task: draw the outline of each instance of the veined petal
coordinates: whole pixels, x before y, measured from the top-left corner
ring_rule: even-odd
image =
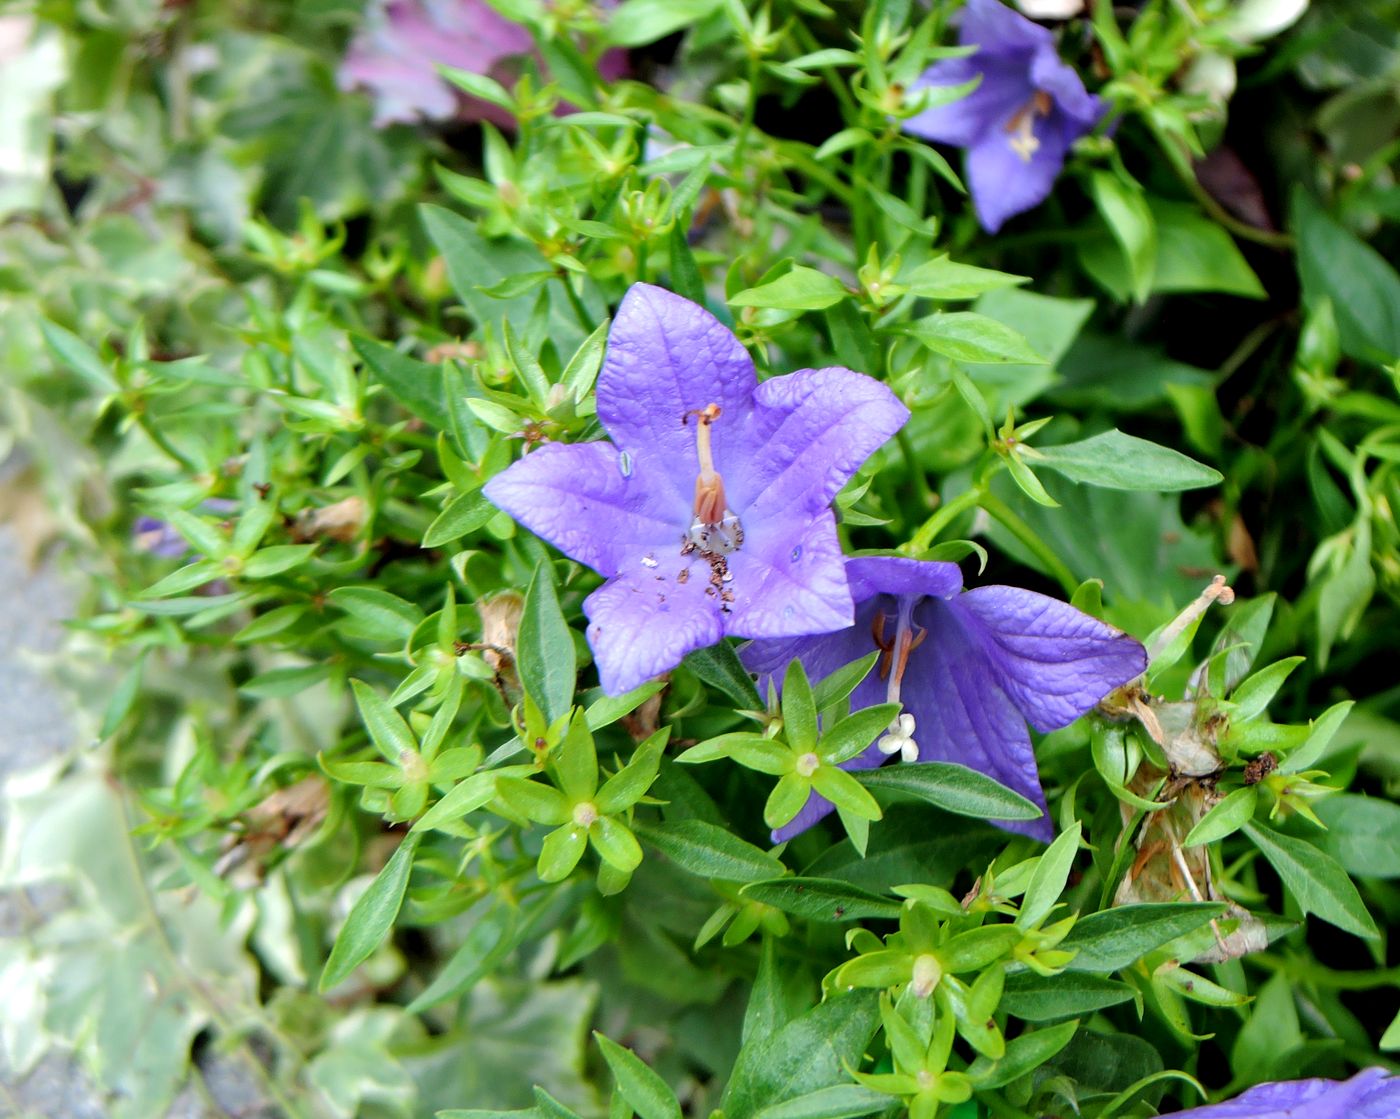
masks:
[[[920,761],[943,761],[965,765],[989,776],[1031,800],[1046,813],[1046,802],[1040,785],[1035,758],[1024,719],[1002,685],[998,672],[982,647],[979,632],[965,625],[957,606],[966,595],[950,601],[927,599],[914,611],[914,622],[929,631],[922,645],[911,654],[903,685],[904,705],[915,718]],[[1046,840],[1053,834],[1047,813],[1037,821],[997,821],[999,826]]]
[[[841,630],[853,624],[853,606],[833,515],[826,508],[815,515],[791,513],[780,519],[753,522],[742,549],[728,557],[733,602],[728,604],[726,631],[740,637],[783,637]]]
[[[925,596],[949,598],[957,594],[963,587],[961,572],[957,564],[939,561],[922,561],[896,556],[857,556],[847,560],[846,568],[853,599],[860,604],[878,594]]]
[[[752,360],[731,332],[703,308],[682,297],[650,284],[634,284],[627,292],[612,323],[597,386],[598,417],[617,445],[648,471],[651,486],[670,491],[683,511],[692,505],[699,464],[695,443],[695,420],[688,414],[716,403],[722,412],[711,433],[715,466],[727,480],[733,463],[747,454],[738,436],[749,420],[756,378]]]
[[[1030,115],[1025,119],[1033,144],[1025,145],[1026,137],[1009,121],[993,129],[969,149],[967,164],[968,183],[980,223],[988,233],[996,233],[1008,218],[1037,206],[1047,198],[1062,168],[1069,143],[1062,129],[1054,125],[1054,119]],[[1024,144],[1019,148],[1012,145],[1019,140]]]
[[[635,462],[625,475],[620,453],[608,443],[599,441],[572,445],[550,444],[536,449],[487,482],[482,491],[499,508],[570,557],[610,577],[652,548],[677,552],[686,527],[684,507],[673,511],[650,475],[656,467]]]
[[[1035,88],[1049,94],[1055,103],[1055,107],[1074,120],[1085,133],[1096,124],[1104,111],[1099,97],[1088,93],[1078,73],[1062,61],[1051,47],[1036,53],[1031,68],[1031,80]]]
[[[1234,1099],[1179,1112],[1180,1119],[1288,1119],[1292,1117],[1312,1119],[1388,1119],[1400,1112],[1400,1077],[1391,1076],[1386,1070],[1377,1067],[1366,1069],[1345,1081],[1313,1079],[1268,1083],[1255,1086]]]
[[[583,608],[589,619],[587,634],[598,668],[603,689],[609,696],[621,694],[674,667],[690,651],[713,644],[722,638],[724,629],[718,596],[709,594],[709,568],[693,557],[666,557],[653,568],[637,560],[586,598]]]
[[[959,41],[964,45],[978,45],[983,52],[1005,56],[1020,55],[1028,59],[1031,53],[1043,46],[1053,46],[1053,35],[1049,30],[1031,21],[997,0],[968,0],[962,19]]]
[[[874,608],[869,606],[863,611],[857,610],[855,624],[831,632],[785,638],[756,639],[741,647],[739,653],[740,660],[750,672],[758,674],[757,686],[761,695],[766,697],[768,680],[772,679],[780,691],[787,666],[794,659],[801,660],[810,682],[815,683],[836,670],[869,654],[873,648],[869,635],[869,624]]]
[[[743,462],[725,472],[731,507],[747,522],[813,512],[825,508],[864,461],[904,424],[910,412],[886,386],[870,377],[838,367],[799,371],[765,381],[755,391],[753,417],[743,433],[745,446]]]
[[[1042,733],[1068,725],[1113,690],[1141,674],[1147,666],[1144,646],[1127,634],[1089,616],[1070,605],[1037,593],[1006,586],[989,586],[967,591],[946,607],[961,615],[966,633],[972,635],[999,675],[1001,685],[1026,720]]]
[[[919,89],[959,86],[981,75],[981,84],[965,97],[947,104],[933,106],[905,120],[900,126],[903,131],[922,138],[963,147],[970,146],[1013,113],[1033,95],[1034,88],[1023,65],[1008,66],[1003,60],[990,58],[981,52],[969,57],[941,61],[928,68],[911,86],[911,98]]]

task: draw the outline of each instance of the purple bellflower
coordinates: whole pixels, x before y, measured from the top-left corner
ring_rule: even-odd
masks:
[[[909,412],[884,384],[844,368],[807,369],[758,383],[752,361],[733,334],[702,307],[658,287],[636,283],[626,294],[611,327],[597,386],[597,414],[612,442],[545,445],[490,480],[484,492],[496,505],[570,557],[599,571],[609,580],[585,600],[589,637],[605,692],[618,695],[675,666],[687,652],[713,644],[725,636],[785,637],[839,629],[852,624],[853,604],[830,502],[863,461],[903,425]]]
[[[1344,1081],[1313,1079],[1268,1083],[1255,1086],[1234,1099],[1175,1113],[1172,1119],[1393,1119],[1400,1114],[1400,1079],[1377,1067],[1367,1069]]]
[[[757,640],[740,651],[745,667],[780,684],[788,662],[797,657],[813,681],[878,649],[883,656],[851,696],[852,711],[884,702],[901,702],[905,709],[886,734],[842,768],[875,769],[897,753],[904,760],[956,762],[980,771],[1046,809],[1026,723],[1043,732],[1066,726],[1116,688],[1144,672],[1147,653],[1138,641],[1062,602],[1010,586],[987,586],[964,592],[957,564],[887,557],[849,558],[846,571],[857,607],[853,625],[838,632],[789,640]],[[814,793],[796,818],[773,834],[774,843],[790,838],[834,810],[828,801]],[[1037,820],[1001,825],[1045,840],[1053,834],[1048,814]]]
[[[435,71],[438,64],[510,82],[509,61],[535,51],[530,31],[498,13],[486,0],[372,0],[363,29],[354,39],[342,63],[338,80],[343,89],[364,88],[372,93],[375,103],[374,124],[450,119],[485,120],[508,127],[512,122],[510,115],[497,106],[461,95]],[[611,81],[626,72],[625,52],[608,50],[600,61],[600,72]]]
[[[960,44],[979,47],[973,55],[934,63],[913,85],[912,91],[961,85],[980,77],[980,83],[966,98],[929,108],[902,122],[903,130],[919,137],[967,148],[967,179],[979,220],[985,230],[994,234],[1008,218],[1037,206],[1048,197],[1072,143],[1095,127],[1104,111],[1099,98],[1088,93],[1077,73],[1058,58],[1051,33],[995,0],[969,0],[962,18]]]

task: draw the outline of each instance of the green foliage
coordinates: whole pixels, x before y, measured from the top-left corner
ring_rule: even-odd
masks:
[[[73,1048],[118,1116],[163,1115],[211,1053],[229,1057],[267,1107],[289,1115],[787,1119],[1158,1114],[1270,1078],[1341,1074],[1400,1048],[1381,948],[1395,925],[1400,731],[1390,665],[1400,592],[1400,330],[1393,82],[1400,55],[1394,4],[1318,3],[1276,38],[1257,39],[1243,6],[1191,0],[1093,6],[1054,31],[1059,50],[1109,106],[1107,122],[1076,144],[1052,198],[993,237],[980,232],[955,160],[898,127],[924,106],[955,103],[969,87],[909,92],[928,65],[957,56],[954,4],[627,0],[613,7],[492,0],[491,10],[527,25],[536,51],[485,74],[456,69],[442,79],[497,120],[372,125],[369,99],[336,79],[363,5],[42,4],[0,22],[1,444],[34,464],[0,493],[20,540],[81,572],[83,600],[54,664],[76,697],[72,755],[6,784],[0,886],[41,899],[0,953],[6,1066],[24,1074],[52,1049]],[[595,395],[612,310],[638,280],[681,292],[730,323],[761,375],[844,364],[886,382],[912,418],[834,501],[844,548],[964,562],[964,578],[1060,592],[1151,646],[1151,669],[1080,721],[1034,739],[1057,837],[1044,848],[1020,831],[1040,810],[967,759],[846,770],[901,714],[894,702],[850,710],[857,686],[890,670],[878,652],[820,672],[793,661],[767,695],[724,641],[623,697],[597,690],[582,607],[598,580],[497,511],[482,486],[539,445],[603,439]],[[836,820],[771,845],[816,793],[836,805]],[[612,47],[632,48],[629,79],[602,82],[596,65]],[[1238,65],[1249,88],[1247,118],[1217,79]],[[1335,969],[1338,935],[1358,949]]]

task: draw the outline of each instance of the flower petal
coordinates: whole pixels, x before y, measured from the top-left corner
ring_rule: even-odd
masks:
[[[1400,1079],[1379,1068],[1369,1068],[1344,1081],[1313,1079],[1268,1083],[1255,1086],[1233,1099],[1176,1113],[1182,1119],[1304,1119],[1389,1119],[1400,1112]]]
[[[904,132],[927,139],[964,147],[969,146],[1010,115],[1033,95],[1034,89],[1022,66],[1017,73],[998,60],[987,60],[979,53],[973,56],[941,61],[928,68],[910,87],[911,100],[920,89],[934,89],[961,85],[981,75],[981,83],[963,98],[946,104],[932,106],[906,119],[900,126]]]
[[[961,591],[963,584],[960,569],[955,563],[936,561],[923,561],[893,556],[864,556],[847,559],[846,569],[853,599],[860,604],[880,593],[949,598]]]
[[[1104,110],[1099,98],[1088,93],[1078,73],[1062,61],[1051,47],[1037,53],[1031,66],[1031,80],[1036,88],[1050,94],[1056,106],[1086,132],[1096,125]]]
[[[969,149],[967,164],[968,183],[980,223],[987,232],[996,233],[1007,219],[1037,206],[1047,198],[1062,168],[1069,143],[1063,129],[1055,126],[1054,118],[1030,117],[1037,147],[1025,157],[1012,145],[1018,134],[1004,126],[994,128]]]
[[[999,675],[1001,684],[1023,717],[1042,733],[1065,726],[1090,709],[1108,693],[1139,675],[1146,669],[1146,651],[1134,638],[1060,601],[1033,592],[1006,586],[988,586],[966,592],[949,605],[960,615],[965,631],[974,638]]]
[[[743,637],[784,637],[840,630],[852,624],[853,606],[833,514],[827,509],[813,515],[789,516],[756,524],[746,537],[743,548],[728,557],[733,598],[726,624],[727,633]]]
[[[670,517],[666,501],[641,464],[634,464],[625,476],[621,456],[610,444],[601,441],[571,445],[550,444],[533,451],[487,482],[483,491],[491,501],[537,535],[555,545],[561,552],[609,577],[653,548],[678,552],[685,527],[682,514]]]
[[[978,45],[983,52],[1004,57],[1019,56],[1028,58],[1031,53],[1044,46],[1053,46],[1053,35],[1049,30],[1033,22],[996,0],[968,0],[962,19],[959,40],[962,45]]]
[[[1052,830],[1026,725],[982,647],[981,634],[965,625],[957,606],[965,595],[948,602],[928,598],[915,609],[913,621],[928,630],[922,645],[911,654],[901,690],[905,706],[915,719],[920,761],[954,762],[982,772],[1031,800],[1046,814],[1034,821],[992,821],[1007,829],[1048,841]]]
[[[605,693],[617,696],[676,666],[686,653],[720,641],[724,631],[718,596],[709,594],[709,571],[703,562],[677,558],[674,562],[664,561],[654,568],[636,562],[588,596],[583,605],[590,622],[587,632]]]
[[[749,420],[756,378],[752,360],[731,332],[704,308],[659,287],[635,283],[625,295],[610,329],[605,357],[597,383],[597,416],[620,449],[629,452],[638,465],[646,467],[653,486],[664,488],[679,502],[682,513],[692,505],[699,466],[695,443],[695,422],[688,414],[714,403],[721,407],[721,416],[711,429],[715,467],[728,481],[730,464],[743,453],[738,436]]]
[[[745,521],[758,521],[793,514],[810,514],[825,508],[866,459],[902,427],[910,412],[887,387],[870,377],[841,367],[803,370],[763,382],[754,393],[754,414],[743,434],[745,444],[743,464],[724,473],[731,506]]]

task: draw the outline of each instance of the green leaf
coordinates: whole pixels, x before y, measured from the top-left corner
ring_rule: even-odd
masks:
[[[89,344],[63,327],[46,319],[41,318],[38,324],[47,346],[57,360],[78,374],[94,388],[102,392],[114,394],[120,392],[120,386],[104,361]]]
[[[723,0],[625,0],[611,14],[606,24],[608,41],[620,46],[631,47],[654,42],[674,32],[688,28],[722,8]]]
[[[356,335],[351,337],[351,344],[375,378],[405,407],[437,431],[450,431],[452,427],[441,366],[420,361],[374,339]]]
[[[1360,895],[1342,867],[1330,856],[1308,842],[1250,822],[1244,825],[1244,830],[1274,868],[1305,914],[1311,913],[1346,931],[1367,939],[1379,938],[1380,934]]]
[[[871,794],[848,772],[832,765],[823,764],[812,774],[811,785],[814,790],[833,804],[844,818],[848,815],[859,820],[877,820],[881,818],[881,810]],[[866,831],[863,827],[855,838],[858,847],[864,847]]]
[[[932,351],[962,362],[1044,364],[1045,359],[1034,351],[1020,333],[994,319],[975,312],[947,312],[933,315],[909,324],[899,330],[916,339]]]
[[[873,894],[838,880],[803,877],[785,877],[772,880],[748,883],[741,891],[743,896],[807,919],[835,922],[872,918],[897,919],[902,908],[899,903]]]
[[[963,300],[975,298],[987,292],[1028,283],[1029,277],[1021,276],[954,262],[947,255],[941,255],[898,277],[897,282],[913,295],[938,300]]]
[[[859,772],[853,775],[867,788],[901,793],[963,816],[1003,820],[1033,820],[1043,816],[1040,808],[1027,799],[978,771],[953,763],[929,762],[897,765]]]
[[[832,306],[849,296],[845,286],[835,277],[808,267],[797,265],[781,277],[756,287],[742,290],[727,300],[731,305],[799,311],[822,310]]]
[[[1296,248],[1305,304],[1311,309],[1330,298],[1344,353],[1360,360],[1379,363],[1394,361],[1400,354],[1400,276],[1381,254],[1354,235],[1323,210],[1303,186],[1295,186],[1291,201],[1291,220],[1299,240]]]
[[[425,533],[422,543],[423,548],[433,548],[452,542],[484,526],[497,512],[496,507],[479,491],[457,495],[434,520]]]
[[[1263,713],[1286,679],[1297,666],[1304,662],[1305,658],[1300,656],[1283,659],[1268,666],[1245,680],[1230,696],[1230,702],[1234,705],[1230,715],[1231,721],[1237,723],[1248,721]]]
[[[1298,773],[1316,763],[1324,754],[1331,741],[1354,707],[1355,701],[1345,700],[1330,707],[1312,723],[1307,737],[1301,745],[1284,759],[1279,767],[1280,772],[1287,774]]]
[[[823,760],[833,765],[847,761],[861,753],[867,748],[885,731],[900,712],[900,704],[886,703],[860,709],[843,718],[821,736],[819,751]]]
[[[467,992],[505,958],[518,941],[516,934],[521,924],[517,909],[504,903],[498,903],[484,915],[478,918],[466,932],[461,944],[430,984],[407,1007],[408,1014],[416,1014]]]
[[[1001,1087],[1042,1066],[1064,1048],[1073,1037],[1078,1027],[1078,1020],[1021,1034],[1006,1044],[1005,1056],[993,1062],[981,1056],[968,1068],[967,1073],[979,1090],[988,1090]]]
[[[753,1119],[766,1107],[849,1082],[846,1066],[857,1066],[878,1024],[878,1002],[873,992],[852,992],[832,997],[773,1033],[755,1037],[740,1050],[720,1106],[726,1119]]]
[[[1316,806],[1316,812],[1328,830],[1318,838],[1319,844],[1350,874],[1365,877],[1400,878],[1400,805],[1383,798],[1344,793],[1327,798]]]
[[[351,685],[362,719],[374,744],[387,761],[398,766],[405,757],[416,757],[419,743],[400,714],[390,706],[369,686],[358,680],[352,680]]]
[[[837,1084],[765,1107],[757,1114],[757,1119],[859,1119],[888,1108],[891,1100],[888,1096],[856,1084]]]
[[[640,1119],[681,1119],[682,1111],[674,1094],[663,1079],[631,1051],[615,1043],[595,1030],[594,1036],[615,1079],[618,1093],[627,1101]]]
[[[580,861],[588,843],[588,829],[567,822],[552,831],[544,838],[538,860],[537,873],[543,882],[558,882],[569,876]]]
[[[1134,996],[1134,988],[1125,983],[1085,973],[1065,972],[1057,975],[1043,976],[1031,971],[1024,971],[1007,977],[999,1009],[1027,1021],[1047,1021],[1084,1015],[1131,1000]]]
[[[619,696],[602,695],[587,706],[585,715],[588,728],[595,731],[611,725],[640,706],[662,689],[666,685],[661,681],[651,681]]]
[[[793,772],[789,772],[780,777],[765,804],[763,816],[764,824],[771,829],[778,829],[792,821],[807,803],[812,788],[810,779]]]
[[[1024,929],[1034,928],[1049,914],[1065,887],[1078,849],[1082,831],[1080,823],[1076,820],[1074,825],[1058,835],[1040,858],[1025,893],[1016,922],[1017,927]]]
[[[764,705],[751,676],[744,667],[731,645],[724,640],[712,646],[689,653],[683,660],[682,665],[703,681],[721,692],[740,708],[750,710],[762,710]]]
[[[414,854],[421,837],[410,833],[403,840],[368,889],[357,899],[337,936],[318,984],[318,990],[324,992],[334,988],[375,951],[388,935],[400,910],[411,872]]]
[[[623,824],[612,816],[602,816],[589,828],[589,838],[595,849],[605,862],[621,872],[630,874],[642,862],[643,854],[634,834]]]
[[[385,639],[402,644],[407,642],[423,619],[422,611],[415,605],[395,595],[375,587],[337,587],[326,595],[331,604],[344,611],[354,622],[355,634],[375,639]]]
[[[1253,818],[1257,802],[1257,786],[1246,786],[1232,792],[1207,812],[1192,828],[1183,842],[1183,846],[1189,847],[1218,841],[1233,833]]]
[[[1155,220],[1142,190],[1136,183],[1128,184],[1110,171],[1095,171],[1090,178],[1090,189],[1099,211],[1120,247],[1130,275],[1130,288],[1136,301],[1144,302],[1150,290],[1157,260],[1157,234]]]
[[[528,695],[536,702],[547,723],[551,724],[567,713],[572,703],[577,673],[575,648],[569,628],[564,619],[547,563],[541,563],[536,569],[525,598],[518,634],[516,656],[519,675]]]
[[[814,704],[819,712],[823,711],[847,697],[869,673],[881,654],[877,650],[862,658],[835,670],[819,681],[813,688]]]
[[[794,657],[789,663],[785,671],[781,704],[785,737],[795,752],[805,753],[815,750],[818,738],[817,711],[812,690],[801,661]]]
[[[1112,489],[1170,492],[1216,485],[1223,479],[1221,474],[1172,449],[1126,434],[1114,429],[1081,441],[1063,445],[1036,448],[1036,464],[1051,469],[1079,482]]]
[[[652,826],[639,824],[636,829],[639,837],[681,868],[702,878],[736,882],[763,881],[781,877],[786,872],[781,862],[759,848],[735,836],[725,828],[693,818]]]
[[[1128,967],[1154,949],[1174,940],[1224,914],[1226,906],[1216,903],[1151,903],[1121,906],[1082,917],[1058,947],[1067,950],[1077,950],[1077,956],[1066,966],[1073,971],[1111,972]]]

